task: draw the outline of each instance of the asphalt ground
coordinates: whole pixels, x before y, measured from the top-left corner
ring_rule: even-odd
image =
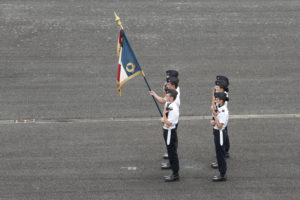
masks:
[[[213,142],[212,129],[208,124],[208,120],[189,120],[181,122],[178,129],[179,141],[179,151],[181,181],[174,183],[165,183],[163,177],[171,172],[160,170],[164,148],[162,133],[159,121],[142,122],[110,122],[56,123],[1,125],[1,140],[0,191],[1,199],[279,199],[299,199],[299,177],[300,173],[299,164],[299,119],[272,119],[251,119],[233,119],[229,127],[231,143],[231,156],[228,160],[228,181],[223,183],[215,183],[211,181],[212,177],[218,174],[217,170],[210,168],[210,163],[215,160]]]
[[[68,0],[62,1],[22,0],[1,0],[0,5],[0,189],[0,199],[220,199],[298,199],[300,190],[299,143],[299,106],[300,78],[299,32],[300,2],[296,0],[279,0],[241,1],[233,0],[169,1],[158,0],[152,1],[124,1]],[[164,71],[175,68],[180,74],[182,120],[178,130],[181,181],[167,185],[162,178],[170,172],[160,170],[161,157],[164,151],[158,112],[140,75],[125,84],[121,98],[117,93],[115,80],[118,60],[116,53],[117,40],[119,28],[114,21],[113,11],[118,12],[127,35],[152,88],[159,93],[164,79]],[[217,172],[208,165],[215,160],[211,128],[205,116],[210,116],[210,97],[214,79],[217,74],[224,74],[230,78],[230,114],[237,116],[270,116],[266,118],[257,117],[241,119],[237,117],[229,121],[229,132],[232,146],[231,157],[228,161],[228,182],[215,184],[210,180]],[[15,119],[21,121],[34,119],[35,123],[15,123]],[[284,114],[294,114],[283,118]]]

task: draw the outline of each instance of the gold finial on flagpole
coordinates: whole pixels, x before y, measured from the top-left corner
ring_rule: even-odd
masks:
[[[121,22],[119,16],[117,16],[116,12],[114,12],[115,18],[115,20],[120,27],[120,29],[123,29],[122,23]]]

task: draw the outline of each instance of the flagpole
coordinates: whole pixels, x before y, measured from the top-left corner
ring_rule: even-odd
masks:
[[[123,30],[123,27],[121,22],[120,19],[116,13],[117,12],[114,12],[115,18],[115,20],[120,27],[120,30]],[[142,75],[147,86],[149,90],[150,92],[151,90],[150,86],[147,80],[143,71],[144,70],[141,70],[142,74]],[[155,98],[152,96],[153,99],[159,112],[161,117],[163,116],[158,104]]]
[[[153,95],[152,97],[153,99],[159,112],[161,117],[163,117],[162,113],[156,100]],[[145,81],[145,83],[146,83],[149,90],[150,92],[151,90],[150,85],[149,85],[144,73],[142,69],[142,75]]]

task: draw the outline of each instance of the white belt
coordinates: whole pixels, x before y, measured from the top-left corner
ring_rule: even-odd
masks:
[[[168,131],[167,140],[167,145],[171,144],[170,143],[171,135],[171,129],[169,127]]]
[[[163,128],[163,129],[168,130],[168,129],[172,129],[176,128],[176,125],[173,125],[169,127],[169,128],[164,125]]]
[[[220,130],[219,129],[220,136],[220,145],[223,146],[223,131],[224,129]],[[217,130],[218,130],[218,129],[214,129]]]
[[[223,143],[223,131],[222,130],[218,131],[220,132],[220,144],[222,147]]]
[[[172,127],[168,128],[162,127],[166,130],[168,130],[167,141],[167,147],[170,143],[171,137],[171,130],[175,128],[175,125],[174,128],[170,128]]]

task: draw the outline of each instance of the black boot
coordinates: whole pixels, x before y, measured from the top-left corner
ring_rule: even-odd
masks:
[[[214,176],[212,180],[215,182],[217,182],[226,181],[227,179],[226,175],[220,175],[218,176]]]
[[[165,170],[166,169],[171,169],[171,167],[169,163],[161,163],[161,169]]]
[[[169,157],[168,158],[168,153],[166,153],[163,155],[163,159],[168,159]]]
[[[178,173],[176,174],[171,174],[170,176],[166,176],[165,178],[165,182],[172,182],[179,181],[179,174]]]
[[[212,163],[211,162],[211,167],[214,169],[218,169],[218,163],[216,162]]]

